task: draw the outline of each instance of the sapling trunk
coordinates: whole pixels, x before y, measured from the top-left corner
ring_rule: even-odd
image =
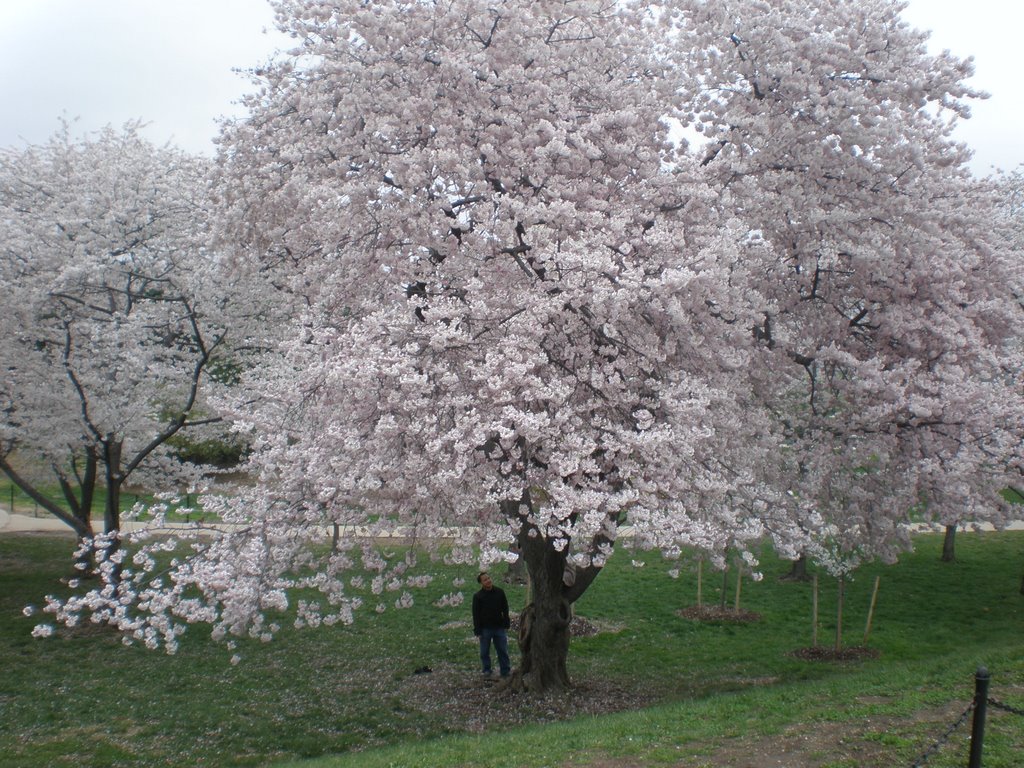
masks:
[[[818,623],[818,578],[817,574],[812,574],[812,647],[818,647]]]
[[[723,565],[723,579],[720,597],[720,609],[724,611],[727,604],[728,582],[728,565],[727,562]]]
[[[699,558],[697,562],[697,605],[698,609],[702,609],[702,582],[703,558]],[[1022,592],[1024,592],[1024,580],[1022,580]]]
[[[737,569],[736,582],[734,606],[734,612],[739,614],[740,608],[742,573],[742,568],[738,566]]]
[[[835,640],[835,650],[838,654],[842,649],[842,631],[843,611],[845,596],[845,578],[841,575],[838,579],[837,621]]]

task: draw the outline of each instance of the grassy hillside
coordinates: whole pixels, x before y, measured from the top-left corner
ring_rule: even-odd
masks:
[[[467,606],[440,609],[431,604],[461,576],[471,586],[473,573],[447,568],[409,610],[363,614],[354,626],[299,631],[287,628],[269,645],[246,640],[233,650],[211,642],[201,626],[191,629],[175,657],[123,646],[115,632],[93,626],[59,632],[44,641],[29,637],[37,618],[25,618],[21,609],[63,589],[60,579],[69,575],[71,537],[0,536],[0,703],[0,766],[62,766],[291,765],[316,756],[341,755],[300,764],[307,766],[467,765],[510,766],[744,765],[839,766],[910,764],[960,716],[972,697],[974,669],[984,663],[993,671],[993,697],[1024,707],[1024,597],[1019,591],[1024,560],[1024,533],[961,534],[957,564],[939,563],[940,536],[924,535],[896,567],[866,566],[847,588],[844,638],[860,643],[875,575],[882,578],[869,646],[879,656],[846,662],[808,661],[792,654],[811,640],[811,585],[778,581],[787,566],[766,556],[762,582],[743,581],[742,608],[760,614],[757,622],[693,621],[677,614],[696,600],[696,571],[685,565],[678,580],[666,576],[667,565],[646,554],[619,552],[576,609],[599,633],[574,640],[569,665],[576,687],[568,697],[545,699],[503,694],[479,680]],[[1024,717],[992,712],[986,767],[1010,766],[1024,750]],[[830,644],[834,627],[835,584],[822,576],[820,642]],[[969,722],[927,765],[963,766]],[[704,601],[717,604],[722,577],[704,574]],[[523,605],[522,588],[507,587],[514,611]],[[731,606],[736,584],[730,577],[726,598]]]

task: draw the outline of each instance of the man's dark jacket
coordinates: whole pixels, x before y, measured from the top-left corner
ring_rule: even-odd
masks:
[[[472,602],[472,612],[475,635],[479,636],[484,629],[510,629],[509,605],[505,594],[502,589],[495,586],[489,590],[483,589],[474,594]]]

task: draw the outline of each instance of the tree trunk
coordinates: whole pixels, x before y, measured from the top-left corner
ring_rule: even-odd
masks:
[[[818,647],[819,602],[818,579],[815,573],[812,577],[812,647]]]
[[[737,564],[736,584],[734,606],[734,612],[738,614],[740,611],[740,605],[742,578],[742,567]]]
[[[121,443],[111,434],[104,445],[105,453],[104,458],[107,492],[107,497],[104,512],[104,533],[108,535],[109,539],[100,556],[102,561],[113,561],[113,568],[110,574],[111,582],[119,583],[122,567],[113,557],[121,549],[120,530],[120,497],[124,479],[121,473]]]
[[[525,561],[531,584],[531,602],[524,609],[521,615],[519,637],[521,664],[518,673],[522,686],[527,690],[536,692],[561,691],[570,687],[567,665],[570,640],[571,602],[565,597],[566,551],[559,552],[539,536],[533,538],[520,536],[520,552]]]
[[[552,541],[544,537],[530,520],[535,510],[528,490],[519,501],[506,501],[501,503],[502,511],[508,519],[519,524],[518,549],[529,576],[530,600],[521,613],[519,637],[521,664],[513,675],[512,687],[536,693],[565,691],[571,684],[567,667],[573,603],[583,594],[602,569],[601,565],[592,564],[585,568],[576,569],[568,561],[569,545],[557,550]],[[586,544],[587,551],[594,552],[613,546],[613,540],[602,533]]]
[[[843,614],[843,610],[845,598],[845,578],[841,575],[838,579],[837,617],[837,619],[834,650],[837,654],[842,651],[843,645],[842,636]]]
[[[810,577],[807,570],[807,559],[805,554],[801,553],[797,560],[793,561],[791,568],[787,573],[780,578],[781,581],[792,582],[801,582],[809,580]]]
[[[88,454],[85,471],[80,481],[81,498],[76,497],[73,489],[67,480],[58,472],[58,480],[71,511],[66,511],[35,487],[32,482],[21,476],[7,460],[6,456],[0,455],[0,469],[11,481],[38,505],[69,526],[75,532],[77,539],[75,562],[77,576],[90,577],[95,575],[92,553],[92,542],[94,535],[91,519],[93,495],[96,481],[96,462],[94,454]]]
[[[702,609],[703,605],[703,598],[702,594],[703,584],[703,558],[699,558],[697,562],[697,605],[698,609]]]
[[[93,533],[90,520],[90,508],[72,505],[72,514],[66,511],[60,507],[51,499],[34,486],[32,482],[21,476],[7,460],[5,456],[0,455],[0,469],[10,480],[17,487],[34,501],[38,505],[73,529],[80,539],[90,537]]]
[[[548,593],[548,600],[539,599],[540,595],[536,594],[533,602],[526,607],[521,615],[519,638],[521,654],[521,663],[518,675],[523,689],[533,692],[564,691],[570,687],[567,663],[570,640],[571,612],[570,604]]]
[[[728,562],[726,556],[725,564],[724,562],[722,571],[723,575],[723,578],[720,597],[720,610],[724,612],[726,608],[728,587]]]
[[[957,526],[958,525],[954,524],[945,526],[945,532],[941,560],[943,562],[955,562],[955,541]]]
[[[84,465],[81,472],[75,467],[74,475],[77,479],[78,491],[77,496],[74,487],[66,476],[58,472],[58,478],[64,497],[73,517],[80,524],[75,528],[78,538],[78,545],[75,560],[75,567],[82,577],[93,578],[97,576],[93,549],[95,536],[92,524],[92,515],[97,483],[99,463],[95,451],[90,448],[85,452]]]
[[[528,581],[528,576],[525,561],[523,557],[519,557],[513,562],[508,564],[504,580],[508,584],[526,585]],[[519,550],[517,545],[513,545],[512,551],[518,555]]]

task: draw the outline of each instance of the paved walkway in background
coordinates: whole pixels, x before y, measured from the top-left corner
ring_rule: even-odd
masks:
[[[73,529],[62,521],[51,515],[41,516],[18,514],[12,514],[0,508],[0,533],[11,533],[26,532],[66,534],[73,535]],[[122,530],[128,532],[144,529],[151,526],[148,522],[132,521],[122,521]],[[161,529],[183,528],[188,525],[184,523],[163,523]],[[97,527],[97,531],[102,531],[103,521],[102,515],[94,523]],[[210,528],[216,527],[211,524]]]
[[[0,532],[43,531],[51,531],[56,532],[65,531],[72,533],[71,528],[53,516],[49,516],[45,518],[17,514],[13,515],[0,508]]]
[[[0,533],[35,532],[47,532],[73,534],[72,529],[54,516],[37,516],[18,514],[12,514],[0,508]],[[132,531],[146,528],[148,523],[136,521],[127,521],[122,524],[123,531]],[[942,532],[944,528],[936,525],[916,524],[911,527],[916,531],[927,531]],[[1007,526],[1007,530],[1024,530],[1024,521],[1016,521]],[[342,533],[353,533],[357,535],[365,535],[363,531],[345,526]],[[627,525],[620,529],[620,538],[627,538],[632,532]],[[184,523],[164,523],[162,528],[187,527]],[[409,536],[408,532],[397,530],[393,534],[397,539]],[[994,531],[993,525],[985,523],[980,526],[981,530]],[[974,526],[961,526],[959,530],[970,532]],[[455,530],[447,531],[450,536],[454,536]],[[329,534],[331,529],[325,529],[325,533]],[[99,524],[102,528],[102,518]]]

